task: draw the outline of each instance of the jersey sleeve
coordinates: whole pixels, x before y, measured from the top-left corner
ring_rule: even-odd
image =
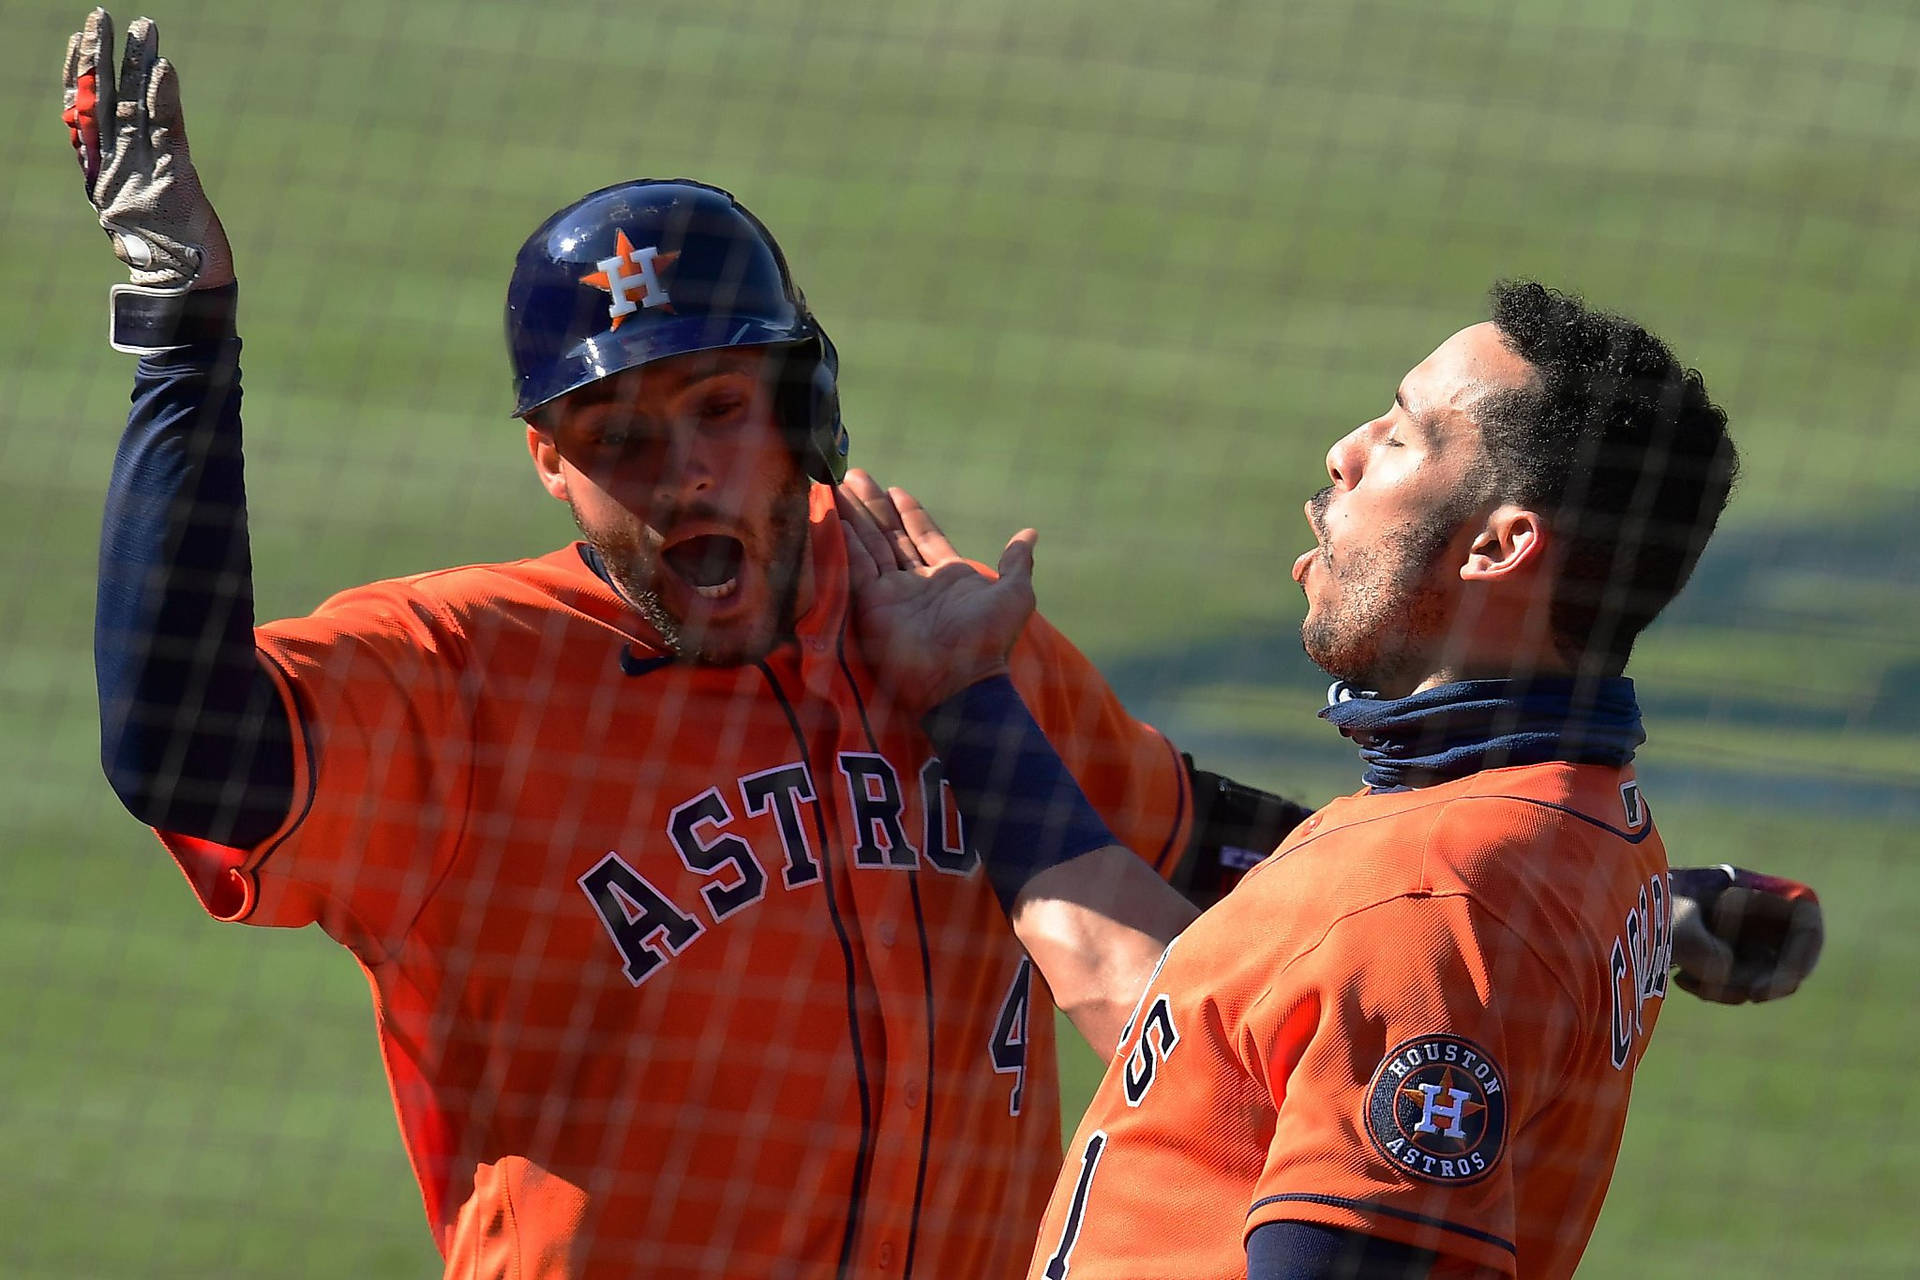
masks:
[[[1089,799],[1121,843],[1152,864],[1164,879],[1179,867],[1191,833],[1193,806],[1188,770],[1176,747],[1153,727],[1131,717],[1095,666],[1061,633],[1036,614],[1011,654],[1012,679],[1037,721]]]
[[[256,630],[256,645],[296,726],[293,811],[280,829],[252,849],[231,849],[179,835],[160,833],[208,910],[218,918],[272,926],[316,924],[370,960],[378,961],[403,935],[453,856],[462,832],[472,760],[472,700],[462,686],[462,636],[448,617],[404,583],[379,583],[336,596],[309,617],[272,623]]]
[[[1560,1074],[1578,1023],[1571,1001],[1517,938],[1463,894],[1391,898],[1338,920],[1317,945],[1294,961],[1248,1015],[1247,1066],[1271,1093],[1278,1120],[1247,1219],[1248,1233],[1269,1222],[1300,1221],[1342,1228],[1438,1252],[1456,1269],[1488,1268],[1511,1275],[1515,1264],[1515,1136]]]

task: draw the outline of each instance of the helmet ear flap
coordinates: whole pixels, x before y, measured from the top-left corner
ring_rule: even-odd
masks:
[[[838,384],[839,364],[837,350],[824,331],[818,331],[821,353],[811,376],[813,409],[811,438],[820,461],[820,469],[812,474],[822,483],[836,484],[843,479],[847,468],[850,440],[842,420]]]
[[[845,476],[850,439],[841,419],[837,380],[838,354],[830,339],[815,325],[815,341],[796,346],[781,377],[781,416],[808,478],[823,484],[837,484]]]

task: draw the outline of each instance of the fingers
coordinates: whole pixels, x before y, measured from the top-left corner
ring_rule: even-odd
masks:
[[[118,113],[136,120],[139,127],[144,128],[146,122],[139,118],[148,111],[149,80],[157,54],[158,38],[157,29],[150,19],[142,17],[135,20],[127,29],[119,76],[116,105]]]
[[[1820,906],[1810,895],[1793,901],[1773,893],[1737,887],[1724,890],[1713,903],[1711,932],[1693,899],[1676,898],[1672,922],[1673,958],[1679,969],[1674,984],[1704,1000],[1732,1005],[1773,1000],[1793,994],[1815,967],[1825,935]]]
[[[90,200],[99,168],[98,131],[94,113],[94,96],[93,77],[81,75],[82,51],[84,32],[76,32],[69,39],[63,78],[62,119],[69,129],[70,141],[82,170],[85,188]]]
[[[162,58],[154,64],[146,98],[147,126],[153,133],[152,142],[156,147],[169,144],[177,151],[184,151],[187,145],[179,93],[178,76],[169,60]]]
[[[1038,535],[1036,530],[1029,528],[1018,532],[1008,543],[999,560],[997,571],[1001,581],[1014,583],[1024,586],[1030,593],[1034,559],[1034,550]]]
[[[1824,942],[1824,919],[1820,904],[1816,900],[1797,903],[1789,927],[1787,940],[1782,950],[1782,967],[1791,969],[1802,978],[1811,974],[1817,964]]]
[[[114,44],[114,29],[112,17],[104,8],[96,8],[89,14],[81,34],[78,73],[82,79],[92,74],[95,84],[95,121],[103,133],[109,129],[115,113],[116,103],[115,85],[110,74],[102,74],[101,69],[112,64]]]
[[[1675,985],[1702,1000],[1714,1003],[1737,1005],[1746,1003],[1748,998],[1744,988],[1737,989],[1719,985],[1712,985],[1696,980],[1684,971],[1674,976]]]
[[[1728,944],[1708,930],[1697,903],[1692,898],[1677,898],[1674,903],[1671,922],[1672,958],[1680,972],[1675,981],[1683,989],[1701,998],[1717,1002],[1740,1003],[1745,996],[1728,1001],[1735,969],[1735,954]]]
[[[900,516],[905,531],[920,559],[930,565],[937,565],[961,558],[931,516],[912,495],[903,489],[895,487],[887,491]]]
[[[890,516],[893,527],[898,527],[897,515],[884,491],[866,470],[856,467],[848,470],[840,488],[869,509],[870,514],[886,528]]]
[[[888,491],[882,488],[866,470],[856,468],[849,471],[842,486],[865,510],[890,543],[898,567],[912,567],[924,563],[912,541],[907,535],[898,509]]]
[[[897,569],[894,555],[886,536],[879,528],[863,503],[854,496],[836,487],[836,503],[842,519],[843,534],[848,550],[850,577],[856,587],[877,580],[884,569]]]
[[[102,139],[98,53],[99,30],[95,18],[102,15],[97,10],[81,31],[74,34],[68,42],[63,85],[63,120],[69,128],[70,140],[82,171],[86,195],[92,201],[96,181],[102,165]]]
[[[83,38],[83,32],[75,32],[68,39],[63,76],[63,107],[70,108],[74,105],[79,68],[81,46]]]
[[[1817,963],[1824,940],[1824,924],[1818,901],[1803,900],[1795,903],[1777,957],[1752,985],[1751,994],[1754,1001],[1767,1001],[1793,994],[1812,972]]]
[[[1740,883],[1722,892],[1711,907],[1712,932],[1731,947],[1753,1000],[1777,999],[1795,991],[1816,962],[1824,934],[1819,902],[1804,887],[1773,878],[1748,874],[1749,883]],[[1799,896],[1788,896],[1788,889],[1799,891]]]
[[[898,567],[936,566],[961,558],[932,517],[910,493],[897,487],[883,489],[868,472],[858,468],[849,470],[841,486],[866,512],[888,540]]]

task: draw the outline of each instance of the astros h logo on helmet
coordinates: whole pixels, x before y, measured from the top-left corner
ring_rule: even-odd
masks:
[[[627,317],[643,307],[672,312],[670,296],[657,274],[671,267],[680,255],[676,252],[661,254],[654,245],[635,250],[624,229],[616,229],[615,255],[596,261],[597,270],[581,277],[581,283],[607,291],[612,298],[609,307],[610,329],[618,329]]]

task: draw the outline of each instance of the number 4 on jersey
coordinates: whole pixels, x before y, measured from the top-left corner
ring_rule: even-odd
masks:
[[[1009,1116],[1017,1116],[1021,1113],[1027,1069],[1028,1031],[1031,1004],[1032,968],[1031,960],[1023,956],[1001,1006],[989,1047],[993,1068],[996,1073],[1014,1073],[1015,1079],[1009,1102]]]

